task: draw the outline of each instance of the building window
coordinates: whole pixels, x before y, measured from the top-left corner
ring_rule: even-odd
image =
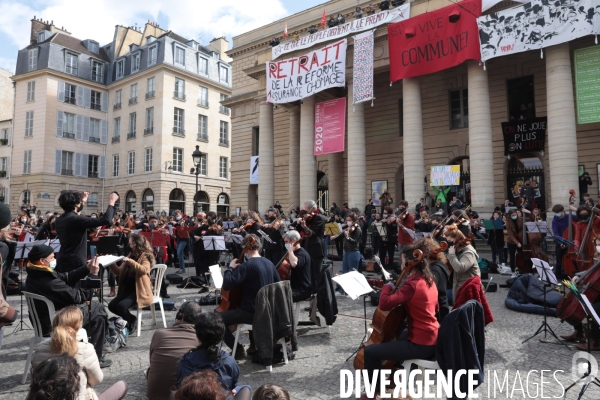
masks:
[[[198,117],[198,140],[208,141],[208,131],[207,127],[208,121],[208,117],[204,115],[199,114]]]
[[[24,154],[23,174],[30,174],[31,172],[32,151],[33,150],[26,150],[25,149]]]
[[[33,125],[34,115],[34,111],[27,111],[26,114],[26,122],[25,137],[32,137],[33,133]]]
[[[199,74],[208,75],[208,61],[206,58],[199,56],[198,57],[198,72]]]
[[[228,136],[229,138],[228,131],[228,122],[224,121],[220,121],[220,137],[219,144],[224,145],[229,145],[229,141]]]
[[[75,139],[75,130],[76,116],[73,114],[68,113],[64,113],[63,122],[63,135],[62,135],[64,138]]]
[[[100,143],[100,126],[101,122],[100,120],[91,118],[90,121],[90,125],[89,142],[94,143]]]
[[[220,105],[220,112],[223,114],[229,115],[230,111],[229,108],[226,107],[222,105]],[[228,96],[224,94],[220,94],[220,100],[221,102],[227,99],[228,97]]]
[[[71,84],[65,83],[65,93],[64,102],[67,103],[75,105],[76,103],[76,86]]]
[[[7,157],[4,157],[0,158],[0,177],[6,177],[6,175],[8,164],[8,159]]]
[[[37,69],[37,62],[38,50],[37,48],[28,51],[28,67],[29,67],[28,71],[32,71]]]
[[[154,108],[152,107],[146,109],[146,127],[144,131],[144,135],[153,134],[153,114]]]
[[[221,65],[219,67],[219,77],[221,82],[228,83],[229,81],[229,70],[228,68]]]
[[[27,102],[31,102],[35,100],[35,81],[32,81],[27,83]]]
[[[126,195],[126,207],[125,211],[128,212],[135,212],[135,208],[136,198],[135,192],[131,191],[128,191]]]
[[[113,137],[112,142],[114,143],[119,141],[120,139],[120,133],[121,119],[122,118],[118,117],[114,119]]]
[[[252,130],[252,156],[258,156],[259,154],[259,127],[253,127]]]
[[[175,46],[175,55],[174,60],[175,58],[175,63],[181,65],[181,66],[185,66],[185,49],[181,48],[182,47]]]
[[[103,64],[99,62],[95,61],[92,60],[92,71],[91,80],[100,83],[104,82],[103,81]]]
[[[61,175],[65,175],[72,176],[73,174],[74,152],[62,151],[61,164]]]
[[[132,61],[131,68],[131,73],[133,73],[139,71],[140,67],[140,64],[141,56],[139,52],[138,53],[132,55],[131,63]]]
[[[125,60],[122,59],[122,60],[117,61],[116,66],[116,79],[119,79],[123,78],[124,74]]]
[[[207,176],[207,154],[205,154],[203,153],[200,158],[200,161],[198,165],[199,173],[201,175]]]
[[[521,120],[535,118],[536,114],[535,109],[535,102],[534,83],[533,76],[526,76],[507,81],[508,113],[509,120]]]
[[[129,104],[133,104],[137,103],[137,91],[138,87],[137,83],[130,86],[130,97]]]
[[[183,149],[179,148],[173,148],[173,163],[172,161],[173,167],[173,171],[178,172],[183,172]]]
[[[129,126],[128,139],[135,138],[136,132],[136,113],[131,113],[129,119]]]
[[[112,176],[114,177],[118,177],[119,165],[119,155],[113,155],[113,163]]]
[[[129,175],[133,175],[135,172],[135,151],[131,151],[129,152],[128,153],[128,173]]]
[[[65,68],[65,72],[69,74],[77,76],[78,74],[78,55],[71,53],[67,52],[66,55]]]
[[[205,87],[199,86],[199,92],[198,105],[204,107],[209,107],[208,96],[208,89]]]
[[[229,214],[229,197],[226,193],[222,193],[217,196],[217,215],[222,217],[230,215]]]
[[[29,205],[31,202],[31,194],[29,190],[26,190],[22,192],[22,204],[25,205]]]
[[[228,176],[228,158],[226,157],[220,157],[220,178],[225,178],[225,180]]]
[[[148,66],[156,64],[157,60],[157,47],[156,45],[154,46],[149,47],[148,52]]]
[[[153,77],[147,79],[147,88],[146,99],[153,98],[155,94],[155,78]]]
[[[98,54],[99,52],[99,45],[97,42],[93,41],[89,41],[89,51],[93,52]]]
[[[179,78],[175,78],[175,85],[174,96],[176,99],[185,100],[185,82],[184,80]]]
[[[207,193],[203,191],[198,191],[195,196],[194,198],[194,202],[197,208],[197,212],[203,211],[204,212],[208,212],[210,209],[210,202],[209,197]]]
[[[90,104],[91,104],[90,108],[96,110],[101,110],[101,92],[91,90],[91,100]]]
[[[98,167],[99,157],[95,155],[89,155],[88,158],[88,175],[86,175],[90,178],[98,178],[98,171],[99,171]]]
[[[183,191],[179,189],[173,189],[169,196],[169,213],[176,211],[174,210],[179,210],[183,213],[185,213],[185,197]]]
[[[174,111],[174,121],[173,134],[179,135],[183,135],[185,134],[184,127],[184,111],[183,109],[175,108]]]
[[[146,211],[154,211],[153,202],[153,192],[151,189],[147,189],[143,192],[142,199],[142,209]]]
[[[147,172],[151,172],[152,170],[152,148],[146,148],[145,151],[145,159],[144,166],[145,164],[144,171]]]
[[[450,91],[450,97],[451,129],[468,128],[468,89],[463,89],[454,90]]]
[[[114,109],[117,109],[121,108],[122,96],[122,90],[120,89],[115,92],[115,102]]]
[[[0,135],[0,146],[7,146],[9,141],[9,129],[2,129],[2,131]]]
[[[88,195],[87,203],[86,206],[89,207],[98,207],[98,193],[93,192]]]

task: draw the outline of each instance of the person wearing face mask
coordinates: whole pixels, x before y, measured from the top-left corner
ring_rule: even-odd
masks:
[[[552,207],[552,212],[555,214],[552,220],[552,234],[559,237],[563,237],[564,232],[568,229],[569,221],[569,217],[565,210],[564,206],[560,204],[557,204]],[[563,268],[562,261],[563,257],[566,252],[566,246],[555,240],[555,255],[556,263],[554,269],[555,274],[559,279],[566,278],[563,273]],[[573,223],[578,221],[577,216],[572,214],[571,215],[571,220]],[[573,238],[575,233],[573,228]],[[572,209],[576,210],[572,205]]]
[[[38,231],[36,235],[35,240],[40,240],[55,239],[57,236],[56,232],[54,229],[54,222],[55,218],[52,214],[46,222],[42,224]]]
[[[508,256],[511,270],[514,274],[516,270],[516,254],[521,250],[522,244],[519,240],[517,236],[523,231],[523,218],[519,216],[516,209],[512,209],[509,213],[505,221],[507,234],[507,238]]]
[[[59,254],[57,271],[62,272],[69,272],[85,264],[87,259],[87,237],[86,233],[88,229],[111,224],[115,211],[114,204],[118,200],[119,196],[114,192],[110,194],[106,212],[99,218],[91,218],[86,216],[80,215],[90,193],[86,192],[82,193],[74,190],[61,191],[58,202],[64,212],[61,216],[57,218],[55,223],[57,234],[61,244],[61,250]]]
[[[592,218],[590,230],[590,235],[593,235],[594,232],[600,232],[600,216],[596,215],[600,210],[596,208],[590,210],[586,205],[578,207],[576,213],[578,221],[575,224],[574,241],[576,249],[584,245],[583,241],[591,218]],[[595,235],[591,237],[595,237]]]
[[[98,259],[95,258],[68,272],[59,272],[56,268],[57,264],[52,247],[44,245],[35,245],[29,253],[29,262],[26,267],[27,273],[27,292],[44,296],[53,303],[56,311],[60,310],[68,306],[75,305],[80,309],[83,315],[83,327],[90,337],[90,343],[94,345],[95,350],[102,368],[111,365],[111,360],[102,359],[103,349],[108,327],[108,316],[102,305],[92,300],[91,291],[86,289],[77,288],[77,284],[83,279],[98,279],[99,267]],[[39,301],[35,300],[38,315],[44,336],[49,336],[52,331],[52,327],[47,308],[43,303],[38,305]],[[85,303],[91,300],[91,306]]]
[[[296,231],[287,231],[283,236],[283,239],[290,264],[292,268],[291,273],[290,282],[292,293],[293,302],[298,302],[308,299],[311,295],[311,259],[308,253],[300,244],[300,234]]]
[[[186,228],[186,224],[181,211],[176,209],[175,214],[174,231],[177,243],[177,256],[180,268],[176,273],[179,274],[185,274],[185,256],[186,250],[189,251],[190,246],[189,239],[189,231],[187,234],[182,228]]]
[[[359,250],[359,246],[361,239],[362,232],[358,223],[358,217],[355,212],[350,212],[346,218],[346,228],[341,235],[344,240],[344,254],[342,264],[342,274],[348,273],[354,269],[358,270],[361,256]],[[338,291],[338,293],[345,295],[345,293],[341,287]],[[332,234],[332,241],[334,237]]]
[[[198,277],[202,277],[205,283],[209,286],[209,267],[218,263],[220,254],[218,250],[205,250],[203,237],[216,236],[220,236],[214,230],[209,229],[215,222],[217,218],[214,212],[205,213],[198,213],[198,227],[192,231],[190,233],[194,241],[194,246],[193,250],[195,270]],[[202,289],[201,292],[209,291],[206,287]]]

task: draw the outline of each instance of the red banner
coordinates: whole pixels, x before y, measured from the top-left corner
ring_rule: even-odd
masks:
[[[345,128],[346,108],[346,97],[315,103],[315,132],[314,155],[330,154],[344,151]]]
[[[390,59],[390,80],[394,82],[406,78],[414,77],[437,72],[456,66],[467,60],[477,60],[481,59],[476,18],[481,15],[481,0],[466,0],[438,10],[420,15],[388,26],[389,49]]]

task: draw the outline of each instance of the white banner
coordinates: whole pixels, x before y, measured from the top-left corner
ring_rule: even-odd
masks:
[[[477,19],[479,31],[482,62],[496,57],[542,48],[567,42],[587,35],[600,34],[600,14],[597,8],[597,0],[567,0],[559,2],[550,2],[550,6],[544,6],[541,0],[536,0],[524,5],[483,16]]]
[[[258,167],[259,169],[259,156],[253,156],[251,157],[250,168],[250,184],[258,184],[259,182]]]
[[[397,22],[410,18],[410,4],[407,3],[397,8],[391,10],[387,10],[355,20],[346,23],[338,26],[323,30],[296,40],[291,41],[272,47],[272,58],[273,60],[282,55],[294,51],[307,48],[319,43],[344,37],[348,35],[357,33],[376,28],[381,25]]]
[[[353,104],[370,100],[374,98],[373,91],[373,62],[374,56],[373,52],[374,48],[374,31],[364,33],[354,36],[354,49],[353,72]]]
[[[266,62],[267,83],[266,87],[267,93],[267,102],[278,104],[296,101],[333,87],[345,87],[345,73],[347,40],[343,39],[327,46],[298,57],[278,61]]]

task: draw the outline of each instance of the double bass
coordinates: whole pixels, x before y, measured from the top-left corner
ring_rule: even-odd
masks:
[[[515,261],[517,267],[522,274],[533,273],[533,265],[532,258],[537,258],[548,262],[547,254],[541,249],[541,245],[542,237],[540,233],[531,233],[527,232],[526,223],[524,217],[523,218],[522,230],[517,235],[517,239],[521,244],[521,250],[516,254]]]
[[[375,344],[379,344],[397,340],[400,334],[399,330],[407,316],[407,311],[404,305],[400,305],[389,311],[382,311],[378,306],[373,315],[371,326],[373,330],[371,335],[366,342],[362,344],[354,360],[353,365],[355,369],[361,370],[365,369],[364,360],[364,353],[365,347]],[[413,253],[414,259],[408,262],[402,273],[396,281],[396,288],[399,288],[405,276],[413,270],[423,259],[424,255],[421,250],[415,249]],[[396,360],[384,360],[382,363],[382,369],[390,369],[396,364]]]
[[[589,219],[584,236],[583,237],[579,248],[576,253],[575,263],[579,271],[584,271],[589,269],[594,263],[594,256],[596,248],[595,245],[595,239],[600,236],[600,229],[594,227],[595,214],[600,210],[600,200],[598,200],[598,204],[590,210]]]
[[[573,276],[578,269],[576,264],[577,256],[574,246],[568,246],[564,255],[562,259],[563,272],[569,276]],[[573,235],[573,225],[572,216],[570,208],[574,203],[575,193],[575,189],[570,189],[569,192],[570,195],[569,200],[569,207],[567,207],[568,217],[568,229],[563,232],[562,237],[571,243],[573,243],[574,238]],[[562,244],[556,243],[557,246]]]

